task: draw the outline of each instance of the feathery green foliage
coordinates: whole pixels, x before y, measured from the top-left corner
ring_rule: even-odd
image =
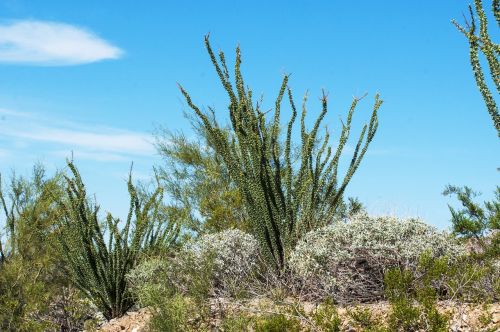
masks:
[[[207,134],[208,140],[225,164],[230,176],[235,182],[242,196],[254,232],[261,243],[265,253],[274,267],[280,272],[285,268],[288,252],[298,238],[310,230],[328,223],[336,212],[348,183],[357,169],[378,127],[377,112],[382,103],[377,94],[369,124],[363,127],[347,171],[342,181],[337,175],[339,161],[349,136],[353,114],[360,98],[354,99],[349,110],[346,123],[342,127],[338,146],[335,152],[329,144],[330,135],[327,131],[323,138],[318,137],[319,127],[327,112],[327,96],[323,92],[321,113],[315,122],[312,130],[307,130],[305,125],[306,107],[306,97],[304,99],[300,121],[301,145],[297,157],[292,154],[292,132],[297,113],[291,90],[288,87],[288,74],[284,77],[275,104],[274,117],[268,122],[259,102],[254,105],[251,89],[246,87],[240,70],[241,56],[239,46],[236,50],[235,74],[233,87],[223,51],[219,53],[218,60],[211,47],[207,35],[205,42],[207,50],[221,82],[230,99],[229,110],[231,128],[229,132],[218,124],[213,115],[204,113],[192,101],[190,96],[184,88],[180,88],[188,104],[199,118]],[[280,117],[282,100],[287,93],[292,112],[292,116],[286,127],[285,139],[282,143]]]
[[[3,214],[4,220],[0,225],[4,230],[3,235],[0,228],[0,264],[4,262],[10,257],[18,254],[26,258],[40,253],[41,247],[46,238],[53,229],[60,212],[54,198],[62,196],[63,190],[61,173],[51,178],[46,177],[45,170],[42,165],[38,164],[33,167],[31,178],[12,176],[8,185],[7,191],[4,190],[0,173],[0,207]],[[40,247],[34,248],[35,243]]]
[[[130,196],[130,207],[127,219],[120,230],[120,220],[108,213],[103,225],[99,220],[99,206],[87,197],[85,187],[78,171],[72,162],[67,162],[73,177],[66,177],[67,185],[67,199],[62,202],[64,211],[63,226],[63,231],[59,237],[65,258],[71,271],[72,280],[78,288],[86,294],[103,313],[108,319],[120,316],[128,310],[134,303],[134,299],[129,290],[126,280],[126,275],[137,263],[139,256],[143,251],[160,246],[168,246],[174,242],[180,229],[177,225],[158,218],[162,218],[162,188],[158,187],[148,198],[140,200],[130,174],[128,182],[128,188]],[[108,233],[108,240],[105,242],[105,233]]]
[[[203,130],[194,119],[190,119],[194,130],[197,135],[197,139],[188,139],[183,133],[175,133],[165,130],[158,132],[156,136],[156,149],[165,162],[157,168],[157,172],[167,195],[172,199],[169,208],[171,214],[184,221],[185,225],[198,234],[218,232],[231,228],[238,228],[242,230],[248,230],[248,219],[243,208],[243,201],[240,193],[231,179],[223,162],[208,143]]]
[[[470,188],[466,186],[460,187],[448,185],[443,193],[448,196],[455,195],[462,205],[463,209],[457,211],[453,207],[449,206],[452,216],[453,231],[458,235],[468,238],[474,238],[479,239],[485,236],[490,231],[500,229],[500,187],[497,186],[495,193],[495,200],[488,202],[484,202],[484,207],[472,200],[480,194],[475,192]]]
[[[59,171],[53,177],[47,177],[44,167],[36,163],[30,177],[13,175],[7,182],[0,185],[0,204],[2,215],[0,225],[5,232],[0,232],[0,239],[4,242],[0,246],[0,331],[43,331],[76,327],[81,327],[86,314],[90,312],[88,306],[77,314],[74,309],[79,310],[85,306],[73,299],[64,298],[62,289],[67,289],[68,283],[57,245],[58,224],[62,211],[57,203],[64,194],[64,184],[62,175]]]
[[[478,242],[484,254],[497,258],[500,254],[500,187],[496,186],[495,196],[494,200],[484,202],[484,207],[472,200],[479,194],[467,186],[461,187],[448,185],[443,193],[448,196],[455,195],[462,205],[463,209],[457,210],[450,206],[451,218],[454,233],[467,239],[473,239]]]
[[[476,12],[479,17],[479,33],[477,34],[477,27],[472,6],[469,6],[470,18],[470,22],[466,22],[466,27],[461,26],[454,20],[452,21],[459,31],[463,33],[469,41],[470,53],[470,61],[477,85],[481,93],[499,136],[500,138],[500,115],[496,101],[486,82],[485,75],[480,63],[480,51],[484,55],[487,61],[492,80],[496,88],[497,94],[500,93],[500,66],[498,58],[500,54],[500,44],[492,42],[488,30],[488,26],[487,17],[481,0],[475,0],[474,3]],[[492,5],[493,12],[496,22],[495,28],[500,27],[500,0],[493,0]]]
[[[445,257],[435,259],[429,254],[424,253],[421,257],[417,271],[396,268],[387,271],[384,278],[385,282],[385,290],[386,296],[391,306],[391,312],[389,315],[389,326],[391,331],[430,331],[435,332],[448,331],[448,326],[449,316],[446,314],[441,314],[437,309],[437,305],[438,293],[433,284],[445,275],[448,265],[448,259]]]

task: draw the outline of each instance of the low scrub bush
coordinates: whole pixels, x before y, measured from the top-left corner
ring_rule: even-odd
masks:
[[[208,264],[204,266],[195,266],[196,262],[187,257],[183,259],[183,264],[177,264],[174,257],[156,257],[146,260],[135,267],[127,276],[129,287],[138,300],[140,306],[153,308],[150,328],[154,331],[189,331],[194,330],[197,323],[201,323],[205,315],[208,311],[206,299],[209,293],[211,268]]]
[[[380,318],[376,317],[370,309],[365,307],[358,307],[360,306],[354,308],[347,311],[348,317],[350,318],[351,322],[354,326],[358,328],[362,331],[369,332],[378,332],[387,331],[386,328],[381,321]]]
[[[417,266],[420,255],[428,251],[434,257],[447,256],[454,260],[464,252],[463,248],[451,237],[447,233],[438,231],[434,228],[416,219],[399,219],[391,217],[381,217],[373,218],[363,214],[359,214],[350,218],[347,222],[338,221],[333,224],[309,233],[298,244],[290,258],[290,266],[293,274],[305,288],[310,297],[322,298],[327,297],[333,297],[337,302],[371,301],[383,297],[384,271],[394,267],[404,267],[412,270]]]
[[[402,269],[397,268],[387,271],[385,275],[385,288],[386,296],[391,306],[391,310],[388,320],[390,330],[395,331],[426,331],[433,332],[448,331],[449,315],[439,312],[437,308],[438,290],[435,283],[444,277],[449,262],[447,258],[443,257],[435,259],[428,252],[421,255],[420,261],[416,270]]]
[[[251,324],[251,318],[247,315],[243,314],[239,313],[241,314],[233,314],[226,317],[222,320],[221,325],[221,330],[225,332],[236,332],[249,331]]]
[[[455,266],[452,272],[457,276],[449,282],[453,293],[468,300],[482,299],[486,297],[497,301],[500,297],[500,193],[500,187],[497,186],[492,200],[481,203],[474,200],[481,194],[466,186],[462,187],[448,185],[443,194],[449,196],[455,196],[460,203],[461,207],[456,209],[450,205],[452,232],[461,240],[468,249],[469,255],[466,260]]]
[[[129,273],[128,278],[130,284],[143,303],[149,303],[148,297],[153,293],[172,294],[179,293],[200,298],[212,295],[240,295],[245,288],[245,283],[252,281],[253,271],[258,265],[259,254],[257,241],[250,235],[238,230],[228,230],[218,233],[204,235],[187,243],[171,256],[154,258],[146,260]]]
[[[172,252],[170,256],[156,257],[145,260],[137,266],[126,276],[133,294],[137,297],[141,305],[154,308],[151,328],[160,331],[188,330],[198,323],[191,318],[197,316],[201,322],[208,311],[208,296],[233,295],[239,295],[244,288],[244,283],[249,281],[253,269],[257,266],[258,252],[258,243],[253,237],[239,230],[229,230],[219,233],[204,235],[187,243],[176,252]]]
[[[254,319],[253,331],[258,332],[297,332],[301,331],[301,327],[300,320],[294,317],[290,317],[282,313],[274,313],[276,314],[263,315],[258,317]]]
[[[149,326],[152,331],[164,332],[187,331],[196,331],[196,318],[199,317],[202,312],[197,304],[190,299],[178,294],[171,297],[160,297],[160,294],[156,300],[156,306],[151,320]]]
[[[77,331],[82,329],[84,321],[92,317],[93,309],[82,298],[81,293],[69,287],[65,271],[66,267],[62,261],[57,241],[60,229],[58,223],[63,211],[57,203],[64,194],[63,173],[57,172],[49,178],[43,165],[37,163],[33,168],[31,176],[21,176],[14,174],[6,182],[0,177],[0,331]]]
[[[204,235],[198,239],[189,243],[183,248],[180,258],[188,256],[197,262],[196,265],[203,266],[211,263],[212,269],[211,282],[215,291],[227,291],[233,295],[244,283],[249,281],[255,268],[256,268],[259,260],[259,247],[258,242],[254,237],[239,230],[234,229],[217,233]]]
[[[339,315],[337,309],[329,299],[322,304],[316,308],[312,315],[312,319],[316,328],[320,330],[320,331],[339,332],[341,331],[341,320]]]

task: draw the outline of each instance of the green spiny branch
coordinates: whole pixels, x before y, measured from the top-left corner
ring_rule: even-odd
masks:
[[[158,212],[161,211],[163,190],[160,186],[150,195],[141,201],[129,175],[128,188],[130,196],[130,206],[128,215],[124,226],[120,228],[120,219],[114,217],[108,213],[103,223],[99,219],[99,206],[88,199],[85,187],[78,171],[72,162],[67,162],[73,177],[66,176],[67,188],[67,198],[60,202],[64,212],[61,230],[60,243],[71,273],[72,280],[79,289],[90,298],[108,319],[120,316],[124,313],[134,304],[134,300],[129,291],[125,276],[136,264],[140,254],[144,251],[161,245],[167,246],[175,242],[180,229],[177,225],[157,218],[163,216]],[[109,234],[106,242],[105,233]]]
[[[470,54],[470,60],[476,83],[481,93],[489,113],[500,138],[500,115],[496,101],[486,81],[484,72],[480,62],[480,51],[484,55],[487,61],[492,80],[496,88],[497,94],[500,93],[500,65],[498,59],[500,52],[500,45],[492,41],[488,32],[488,26],[487,17],[481,0],[475,0],[474,3],[476,12],[479,18],[479,32],[477,32],[476,22],[472,6],[469,6],[470,18],[470,22],[466,22],[466,27],[461,26],[454,19],[452,22],[457,28],[461,32],[465,35],[469,42]],[[492,9],[497,23],[496,27],[500,27],[500,2],[497,0],[493,0]]]

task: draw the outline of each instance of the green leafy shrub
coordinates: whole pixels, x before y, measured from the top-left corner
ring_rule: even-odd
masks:
[[[290,317],[282,313],[277,313],[275,314],[271,314],[259,316],[254,318],[253,330],[256,332],[296,332],[301,331],[301,327],[300,320],[294,317]]]
[[[452,227],[455,234],[469,241],[474,252],[495,258],[500,257],[500,187],[497,186],[494,199],[491,201],[487,201],[482,205],[472,200],[480,194],[466,186],[460,187],[448,185],[443,193],[448,196],[455,195],[463,207],[457,210],[450,206]],[[479,248],[474,248],[474,244],[479,245]]]
[[[75,331],[81,329],[84,321],[94,313],[89,305],[82,302],[78,292],[73,292],[70,297],[66,292],[69,287],[65,272],[65,267],[60,256],[57,239],[60,231],[58,224],[62,211],[57,203],[64,193],[62,173],[57,172],[53,177],[48,177],[43,166],[39,164],[34,166],[30,177],[18,176],[14,174],[6,184],[0,180],[0,331],[33,331],[58,330]]]
[[[389,315],[389,326],[391,330],[398,331],[418,331],[422,330],[434,332],[444,331],[448,331],[448,327],[449,315],[440,313],[437,308],[438,291],[435,282],[440,279],[445,275],[449,260],[445,257],[437,258],[433,258],[429,252],[422,254],[416,271],[405,269],[391,269],[385,275],[385,288],[386,296],[390,303],[391,307],[391,311]]]
[[[163,295],[159,295],[155,301],[156,309],[151,319],[149,326],[152,331],[165,332],[188,331],[196,331],[194,319],[200,316],[201,308],[191,300],[179,294],[176,294],[170,297],[160,297]]]
[[[206,137],[206,133],[194,119],[190,119],[197,139],[190,139],[181,133],[174,133],[163,129],[159,130],[156,136],[156,148],[165,163],[157,167],[158,174],[172,202],[169,207],[171,213],[177,219],[181,219],[185,225],[197,234],[220,232],[226,229],[237,228],[245,231],[249,231],[248,218],[243,207],[242,196],[229,176],[228,172],[220,156],[216,154]]]
[[[151,328],[156,331],[188,331],[193,330],[203,323],[209,311],[207,299],[212,292],[212,278],[213,272],[212,261],[195,259],[192,255],[180,251],[169,256],[162,256],[146,259],[128,273],[127,278],[131,291],[137,298],[141,306],[152,308]]]
[[[202,262],[192,259],[192,256],[184,256],[180,263],[177,257],[154,257],[143,261],[127,274],[127,278],[131,291],[137,298],[141,307],[152,307],[152,317],[150,327],[155,331],[189,331],[194,330],[202,324],[208,313],[207,299],[210,294],[212,269],[211,263],[207,261]]]
[[[379,332],[386,331],[386,329],[383,325],[373,314],[370,309],[366,307],[361,307],[359,306],[347,311],[348,316],[352,319],[353,325],[361,329],[361,331],[372,332]]]
[[[416,268],[420,255],[429,250],[434,257],[447,256],[455,259],[465,251],[448,233],[439,232],[434,228],[416,219],[405,219],[401,220],[393,217],[370,217],[365,214],[359,214],[350,218],[347,222],[338,221],[333,224],[309,233],[297,245],[290,258],[290,266],[294,276],[299,279],[307,293],[319,298],[332,297],[339,302],[371,301],[382,298],[384,293],[384,272],[389,268],[401,266],[412,269]]]
[[[466,186],[462,187],[448,185],[443,194],[448,196],[455,195],[462,206],[459,210],[450,206],[452,228],[455,235],[459,237],[467,247],[470,254],[461,264],[457,264],[448,274],[455,273],[450,282],[453,292],[467,300],[486,298],[493,300],[500,298],[500,227],[500,186],[496,188],[494,199],[481,204],[473,201],[479,194]]]
[[[244,314],[239,313],[241,314],[233,314],[225,317],[222,321],[221,326],[221,330],[225,332],[235,332],[250,331],[251,322],[251,318]]]
[[[53,234],[56,223],[61,213],[61,209],[57,205],[57,199],[63,195],[62,177],[60,173],[47,179],[45,168],[40,164],[33,166],[32,177],[19,177],[14,174],[11,178],[7,188],[3,186],[2,178],[0,173],[0,205],[4,220],[0,224],[0,264],[17,254],[28,261],[51,249],[45,245]]]
[[[51,292],[45,288],[43,277],[43,266],[37,266],[34,264],[27,264],[20,259],[10,259],[8,263],[4,263],[0,270],[0,330],[5,331],[43,331],[52,326],[48,321],[41,319],[42,315],[47,314],[49,309],[47,304],[50,300]]]
[[[202,112],[192,101],[188,93],[181,87],[182,92],[189,106],[199,119],[208,141],[215,151],[222,159],[230,177],[235,183],[242,197],[253,232],[260,243],[264,255],[279,274],[286,269],[289,253],[299,238],[308,231],[329,223],[335,214],[340,203],[346,187],[358,167],[375,135],[378,125],[377,112],[382,103],[376,95],[370,122],[363,128],[344,178],[337,178],[339,159],[349,137],[353,113],[361,98],[354,99],[349,110],[346,121],[342,128],[337,149],[333,151],[329,143],[329,132],[321,139],[318,134],[319,127],[327,112],[327,96],[323,93],[322,102],[322,110],[310,131],[305,127],[306,105],[304,97],[303,109],[300,119],[301,144],[295,156],[291,138],[297,114],[291,91],[288,87],[288,75],[284,76],[275,104],[274,110],[269,119],[260,102],[254,103],[251,89],[246,87],[240,69],[241,59],[240,48],[236,49],[236,59],[234,83],[231,81],[224,54],[219,51],[219,61],[213,52],[207,35],[205,42],[207,50],[221,82],[229,97],[230,130],[218,124],[213,115]],[[287,92],[291,110],[292,117],[286,126],[286,130],[282,130],[280,120],[282,99]]]
[[[326,301],[316,308],[312,314],[312,319],[315,325],[315,327],[321,331],[336,332],[341,332],[341,320],[338,314],[337,308],[333,304],[331,301]]]
[[[126,282],[126,275],[137,263],[139,256],[143,251],[161,244],[167,246],[174,242],[178,233],[178,229],[175,225],[164,220],[158,222],[157,217],[162,216],[159,212],[161,205],[162,190],[159,186],[156,191],[145,200],[140,200],[129,176],[128,187],[131,200],[129,214],[122,228],[120,230],[120,220],[108,214],[104,224],[99,221],[99,206],[88,199],[85,188],[78,171],[71,161],[67,163],[74,177],[66,177],[67,185],[67,198],[60,202],[64,212],[62,222],[62,231],[59,238],[62,250],[62,254],[68,265],[72,282],[79,289],[95,304],[104,315],[108,319],[120,316],[128,310],[135,302]],[[109,234],[106,242],[105,233]]]
[[[140,305],[145,307],[155,302],[157,296],[165,297],[172,296],[174,293],[173,285],[169,282],[168,278],[169,268],[170,268],[168,260],[158,257],[154,257],[149,259],[145,259],[133,268],[126,276],[129,287],[138,300]]]

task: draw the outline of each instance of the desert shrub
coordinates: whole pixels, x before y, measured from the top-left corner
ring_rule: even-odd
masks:
[[[64,195],[64,189],[62,173],[58,172],[51,177],[47,176],[45,169],[42,165],[36,164],[29,177],[14,175],[5,184],[0,176],[0,312],[0,331],[23,331],[58,330],[75,331],[81,329],[85,320],[91,316],[92,310],[81,302],[80,294],[75,293],[67,297],[63,290],[68,289],[68,283],[57,240],[60,230],[58,222],[62,213],[58,201]]]
[[[229,176],[226,168],[221,158],[213,149],[207,139],[206,133],[192,117],[191,122],[197,138],[190,139],[182,133],[175,133],[161,128],[156,135],[156,148],[164,162],[156,168],[166,193],[171,198],[169,206],[170,211],[176,218],[180,218],[187,227],[197,234],[218,232],[231,228],[237,228],[245,231],[249,230],[248,218],[243,207],[242,196]]]
[[[214,116],[214,112],[204,113],[193,102],[186,90],[181,87],[181,91],[190,107],[200,122],[210,145],[221,158],[231,178],[239,189],[252,231],[261,246],[263,255],[279,274],[286,270],[288,257],[297,240],[308,231],[329,223],[337,211],[345,190],[353,175],[358,168],[376,132],[378,125],[377,112],[382,102],[376,94],[370,121],[364,125],[343,179],[338,177],[339,159],[349,138],[353,114],[361,98],[354,98],[349,109],[346,121],[342,126],[338,146],[334,150],[330,145],[330,136],[327,131],[322,139],[318,132],[329,107],[326,92],[322,97],[322,109],[311,130],[305,127],[306,103],[305,97],[300,118],[300,145],[296,149],[292,142],[293,126],[297,117],[296,107],[291,91],[288,86],[289,75],[284,76],[272,114],[263,110],[262,102],[254,103],[251,89],[246,86],[240,69],[241,59],[240,48],[236,49],[236,62],[233,81],[232,83],[223,52],[219,52],[219,60],[213,52],[207,35],[205,42],[207,50],[223,87],[229,96],[229,104],[230,126],[219,125]],[[287,93],[292,116],[285,127],[281,122],[280,117],[282,101]]]
[[[482,261],[472,256],[465,256],[460,260],[448,265],[446,270],[440,277],[437,283],[442,290],[441,298],[450,299],[467,302],[477,302],[494,301],[499,298],[499,285],[500,271],[499,266],[491,264],[491,261]]]
[[[190,331],[200,327],[206,320],[209,311],[208,298],[212,293],[213,260],[206,255],[204,260],[196,257],[184,247],[177,251],[173,251],[165,255],[145,259],[127,274],[127,280],[132,293],[138,300],[140,306],[152,308],[152,317],[150,327],[153,331]]]
[[[368,307],[357,306],[357,307],[347,310],[347,313],[353,325],[358,328],[362,331],[369,332],[377,332],[388,331],[384,325],[371,311]]]
[[[36,164],[33,168],[31,177],[18,176],[14,173],[5,187],[0,173],[0,210],[3,217],[0,221],[0,264],[17,255],[26,260],[34,259],[52,248],[45,244],[53,242],[48,239],[53,233],[62,210],[57,206],[57,199],[63,195],[64,191],[61,172],[51,177],[47,177],[45,169],[42,164]]]
[[[61,224],[62,230],[58,238],[61,248],[61,253],[67,263],[72,283],[88,297],[99,309],[107,319],[120,316],[133,306],[135,300],[128,287],[126,280],[126,275],[137,263],[141,253],[160,244],[167,247],[174,242],[178,233],[178,228],[172,223],[161,219],[163,215],[160,210],[162,205],[162,190],[159,186],[154,193],[145,199],[140,199],[129,175],[128,188],[131,202],[128,216],[124,224],[109,213],[104,221],[99,220],[99,206],[87,197],[85,187],[78,171],[72,162],[67,163],[72,173],[72,177],[65,177],[67,182],[67,197],[60,202],[64,212]]]
[[[37,259],[23,259],[19,256],[11,257],[0,268],[0,331],[54,331],[58,330],[71,331],[77,331],[81,330],[85,321],[92,318],[94,313],[92,307],[79,292],[73,291],[68,293],[67,283],[51,269],[57,264],[42,252]]]
[[[225,332],[236,332],[249,331],[251,324],[251,318],[246,315],[242,313],[232,314],[228,316],[224,317],[221,323],[221,330]]]
[[[313,313],[311,318],[314,323],[315,327],[321,331],[337,332],[341,332],[341,320],[338,313],[337,309],[331,301],[327,300],[315,309]]]
[[[202,262],[206,265],[194,265],[201,263],[189,257],[183,257],[181,264],[175,257],[154,257],[145,260],[139,264],[127,274],[128,283],[132,293],[137,297],[140,306],[152,308],[152,318],[150,326],[154,331],[189,331],[194,329],[197,324],[201,323],[208,311],[207,300],[210,290],[210,277],[212,268],[209,262]]]
[[[169,263],[167,259],[158,257],[154,257],[149,259],[145,259],[131,270],[126,277],[131,290],[138,299],[140,304],[143,306],[147,306],[155,301],[156,293],[160,296],[169,296],[173,295],[174,291],[173,285],[168,281]]]
[[[245,284],[253,281],[253,271],[257,266],[259,254],[257,241],[250,235],[238,230],[227,230],[219,233],[207,234],[188,242],[176,252],[168,256],[156,257],[145,261],[140,264],[128,274],[128,279],[142,303],[152,303],[148,300],[149,294],[160,293],[169,296],[175,293],[180,293],[188,296],[200,298],[216,295],[236,296],[245,291]]]
[[[162,297],[159,294],[155,301],[156,307],[148,327],[153,331],[164,332],[187,331],[195,331],[196,324],[195,318],[200,316],[200,307],[193,301],[179,294],[176,294],[170,297]]]
[[[253,271],[257,266],[259,258],[259,246],[257,240],[250,235],[238,230],[234,229],[217,233],[204,235],[198,239],[187,244],[183,249],[179,257],[188,256],[199,262],[195,265],[203,266],[210,262],[212,266],[212,283],[214,290],[225,290],[233,293],[239,289],[241,290],[244,283],[250,280]]]
[[[395,331],[418,331],[422,330],[432,332],[447,331],[448,327],[449,315],[440,313],[437,308],[438,290],[435,283],[445,275],[449,260],[445,257],[437,258],[433,258],[429,251],[421,255],[418,267],[414,270],[396,268],[387,271],[385,275],[385,288],[386,296],[391,306],[391,311],[388,318],[389,328]]]
[[[51,294],[50,290],[46,289],[43,277],[43,266],[38,266],[35,264],[28,264],[20,259],[10,259],[9,262],[3,264],[0,271],[0,330],[5,331],[43,331],[53,326],[48,321],[41,319],[41,316],[48,313],[49,308],[47,304],[50,300]]]
[[[443,194],[449,196],[455,195],[461,204],[462,209],[455,209],[451,206],[449,206],[451,214],[451,221],[454,234],[465,240],[469,246],[472,252],[478,256],[484,256],[476,258],[491,258],[498,261],[498,257],[500,257],[500,187],[496,187],[494,200],[486,201],[482,204],[475,202],[473,199],[480,195],[467,186],[461,187],[448,185]]]
[[[254,318],[253,327],[254,332],[296,332],[301,331],[301,326],[299,318],[291,317],[282,313],[276,313],[274,314],[262,315]]]
[[[473,200],[480,194],[466,186],[460,187],[448,185],[443,194],[450,196],[455,195],[462,207],[457,209],[450,206],[452,229],[454,233],[464,244],[468,248],[469,256],[446,273],[450,276],[449,285],[455,295],[469,300],[479,299],[487,297],[494,300],[499,298],[500,274],[500,187],[496,188],[494,199],[490,201],[486,201],[482,204]]]
[[[447,233],[438,231],[434,228],[416,219],[399,219],[392,217],[370,217],[365,214],[358,214],[346,222],[338,221],[333,224],[309,233],[298,244],[290,258],[290,265],[292,272],[308,291],[309,296],[322,298],[331,296],[339,302],[366,301],[380,299],[383,295],[384,273],[387,269],[398,266],[410,268],[415,268],[422,253],[429,250],[433,256],[437,257],[446,255],[451,258],[456,258],[463,253],[463,248],[452,238]]]

